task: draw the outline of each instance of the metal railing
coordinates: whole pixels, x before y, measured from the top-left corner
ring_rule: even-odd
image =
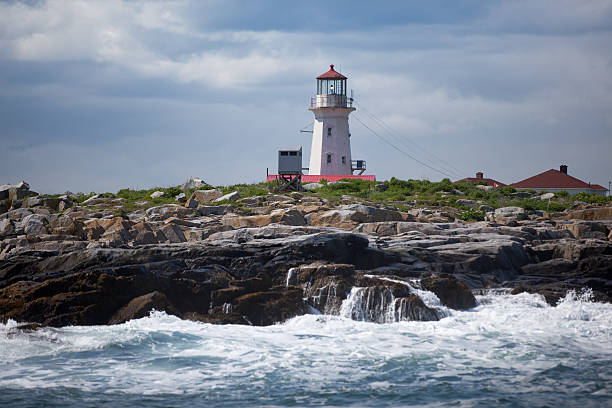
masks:
[[[366,161],[364,160],[352,160],[351,163],[352,170],[366,170]]]
[[[352,99],[347,97],[346,95],[338,94],[325,94],[323,95],[316,95],[315,97],[311,97],[311,102],[310,107],[313,108],[338,107],[352,107]]]

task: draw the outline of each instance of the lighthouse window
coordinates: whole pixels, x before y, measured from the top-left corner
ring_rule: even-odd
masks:
[[[328,127],[327,132],[327,136],[330,137],[332,136],[332,128],[330,127]]]
[[[281,151],[280,154],[282,156],[288,156],[288,152],[286,151]]]
[[[293,156],[297,156],[297,152],[296,151],[292,151],[288,153],[290,154],[288,155]]]
[[[331,154],[327,154],[327,162],[328,164],[331,163],[332,156]]]
[[[342,164],[345,165],[346,163],[346,157],[344,156],[342,156]]]

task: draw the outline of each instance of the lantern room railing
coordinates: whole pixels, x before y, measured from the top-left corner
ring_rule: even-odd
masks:
[[[352,107],[353,100],[345,95],[339,94],[324,94],[320,95],[316,95],[316,97],[311,97],[311,102],[310,107],[313,108],[338,107]]]

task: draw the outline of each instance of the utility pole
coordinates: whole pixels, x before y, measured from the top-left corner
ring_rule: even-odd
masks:
[[[609,181],[608,196],[611,196],[612,191],[611,193],[610,189],[612,185],[612,181]]]

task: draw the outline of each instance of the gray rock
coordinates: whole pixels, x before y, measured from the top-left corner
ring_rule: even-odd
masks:
[[[487,205],[481,205],[477,208],[482,212],[494,212],[495,210],[496,209],[492,207]]]
[[[29,235],[35,235],[46,234],[47,230],[45,226],[47,219],[44,215],[36,214],[32,214],[27,216],[21,221],[20,225],[20,229],[22,229],[24,234]]]
[[[203,187],[207,185],[201,178],[196,178],[190,177],[189,180],[188,180],[179,187],[181,190],[185,190],[195,188]]]
[[[219,215],[223,215],[225,214],[231,210],[231,206],[227,205],[222,205],[218,206],[199,206],[197,210],[198,210],[199,214],[203,216]]]
[[[211,189],[209,190],[196,190],[193,194],[191,198],[195,199],[200,203],[208,203],[224,195],[222,193],[219,189]]]
[[[309,184],[304,184],[303,187],[306,190],[313,191],[311,190],[316,190],[324,186],[323,184],[317,183],[307,183]]]
[[[193,209],[188,209],[183,206],[175,204],[166,204],[164,205],[150,208],[146,210],[145,214],[145,218],[149,221],[162,221],[167,219],[173,217],[183,218],[192,216],[195,213]]]
[[[83,202],[82,204],[86,205],[93,204],[101,196],[98,194],[96,194],[84,201]]]
[[[226,200],[231,201],[235,201],[239,199],[240,198],[240,194],[236,191],[233,192],[225,195],[224,195],[212,201],[215,202],[221,202]]]
[[[537,198],[541,200],[547,200],[551,199],[555,197],[555,194],[551,192],[547,193],[545,193],[541,195],[538,197]]]
[[[42,197],[38,196],[34,197],[30,197],[26,198],[23,202],[23,207],[26,208],[41,206],[43,205],[43,201]]]
[[[196,200],[192,197],[190,197],[185,203],[185,207],[188,208],[194,209],[198,207],[199,204],[197,200]]]
[[[455,201],[457,205],[466,207],[473,208],[477,206],[478,204],[478,202],[474,200],[464,199],[459,199]]]
[[[163,234],[170,243],[181,243],[187,241],[182,231],[177,224],[167,224],[159,230],[164,233]]]
[[[162,191],[154,191],[150,196],[150,198],[156,199],[155,198],[163,197],[165,193]]]
[[[185,193],[181,193],[176,196],[175,197],[175,201],[180,202],[185,202],[186,200],[186,195]]]
[[[520,207],[510,206],[508,207],[502,207],[495,210],[495,214],[497,215],[508,216],[513,216],[524,213],[524,209]]]
[[[12,186],[10,185],[1,185],[0,188],[0,200],[5,200],[9,198],[9,190],[10,190]]]
[[[15,229],[14,226],[13,221],[7,218],[0,220],[0,237],[2,237],[13,234],[15,233]]]

